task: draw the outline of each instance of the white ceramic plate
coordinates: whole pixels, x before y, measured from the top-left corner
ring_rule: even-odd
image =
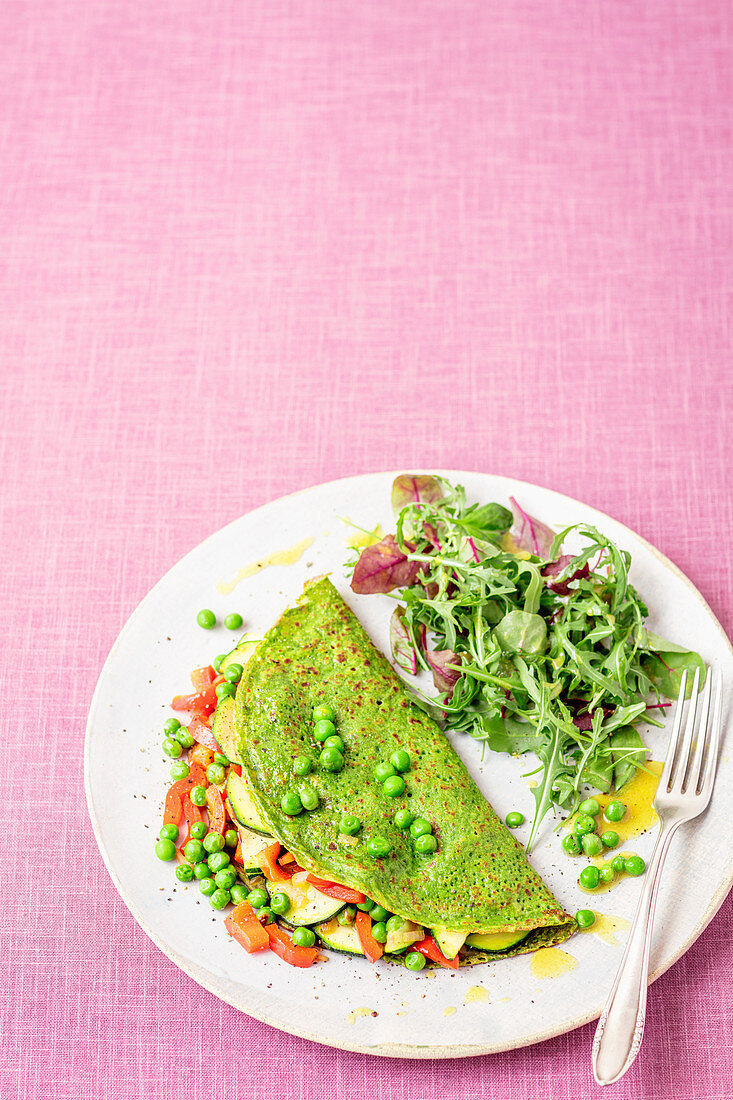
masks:
[[[163,952],[202,986],[239,1009],[278,1028],[328,1045],[382,1055],[434,1058],[488,1053],[536,1042],[578,1026],[598,1016],[622,952],[625,934],[614,947],[592,934],[578,935],[562,947],[579,965],[553,979],[535,977],[529,955],[481,966],[417,974],[330,953],[328,962],[304,971],[289,967],[269,952],[250,957],[226,935],[221,913],[214,913],[196,886],[177,883],[172,864],[162,864],[153,853],[171,761],[161,753],[161,731],[173,695],[189,690],[189,671],[232,647],[235,637],[221,625],[208,633],[196,625],[196,612],[210,606],[221,620],[231,609],[242,612],[247,630],[260,635],[296,599],[307,579],[327,571],[380,647],[388,652],[388,620],[394,605],[387,596],[353,596],[343,566],[354,531],[343,523],[345,517],[364,527],[393,530],[390,497],[393,472],[344,479],[318,486],[263,506],[214,534],[172,568],[136,609],[117,640],[99,678],[87,726],[85,765],[88,805],[100,850],[114,882],[133,916]],[[513,494],[526,510],[557,530],[581,520],[595,525],[633,555],[632,579],[650,606],[650,626],[665,637],[688,644],[722,672],[729,691],[733,678],[733,653],[724,632],[699,593],[673,565],[637,535],[604,514],[564,496],[529,484],[484,474],[444,471],[446,476],[465,485],[470,499],[504,502]],[[695,941],[720,905],[733,881],[733,849],[719,840],[728,832],[728,808],[733,800],[733,770],[724,739],[715,794],[706,816],[682,829],[672,844],[659,900],[652,953],[652,977],[657,977]],[[520,808],[530,821],[533,802],[526,778],[527,762],[489,753],[482,765],[480,745],[464,737],[455,746],[499,814]],[[531,860],[570,913],[590,902],[577,886],[578,863],[564,855],[549,818]],[[641,883],[628,879],[590,904],[603,913],[631,920]],[[225,596],[216,586],[233,579],[240,569],[312,538],[295,564],[263,567]],[[647,739],[655,759],[663,758],[666,735],[650,729]],[[634,850],[648,857],[654,838],[652,831],[633,842]],[[526,842],[528,825],[517,833]]]

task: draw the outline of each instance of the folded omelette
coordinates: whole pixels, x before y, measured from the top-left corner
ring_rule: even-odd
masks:
[[[214,732],[226,755],[242,764],[242,777],[230,776],[229,803],[242,827],[243,860],[252,874],[263,867],[256,852],[273,837],[293,856],[298,867],[322,879],[359,891],[385,910],[409,922],[414,941],[429,932],[445,956],[463,963],[482,962],[561,943],[573,933],[575,925],[530,865],[522,847],[501,822],[438,725],[423,710],[327,577],[308,583],[296,606],[287,610],[257,645],[242,645],[230,656],[244,667],[234,700],[218,710]],[[340,926],[335,918],[343,903],[326,895],[323,909],[301,873],[299,883],[289,885],[294,907],[284,919],[293,925],[310,923],[327,946],[363,954],[354,929]],[[336,733],[344,743],[340,770],[326,770],[321,761],[322,744],[314,737],[314,709],[324,705],[333,709]],[[389,798],[375,769],[400,749],[409,756],[409,769],[403,772],[404,792]],[[419,818],[430,823],[437,848],[421,853],[412,830],[396,824],[397,810],[408,810],[400,819]],[[398,962],[406,946],[395,936],[384,945],[388,956]],[[294,793],[316,808],[286,813],[282,803],[292,810]],[[294,762],[305,757],[312,763],[307,774],[296,774]],[[344,814],[357,819],[356,832],[343,832]]]

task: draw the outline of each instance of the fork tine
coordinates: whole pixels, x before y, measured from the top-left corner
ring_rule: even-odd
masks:
[[[684,781],[684,792],[696,793],[700,785],[701,766],[704,748],[709,739],[708,728],[711,694],[712,669],[707,668],[705,684],[702,692],[701,707],[698,725],[698,730],[694,752],[691,749],[691,763]]]
[[[691,749],[695,726],[695,720],[699,697],[698,693],[699,687],[699,669],[696,668],[693,680],[692,691],[688,704],[684,735],[677,765],[674,772],[671,785],[676,790],[681,792],[689,766]]]
[[[682,724],[687,677],[687,670],[684,670],[682,675],[679,694],[676,704],[673,725],[670,735],[664,767],[660,777],[659,786],[660,790],[669,790],[673,763],[677,754]]]
[[[703,809],[708,803],[711,796],[717,766],[722,724],[722,677],[719,673],[716,677],[715,704],[711,727],[712,731],[704,763],[704,771],[700,778],[701,788],[701,797],[703,801]]]

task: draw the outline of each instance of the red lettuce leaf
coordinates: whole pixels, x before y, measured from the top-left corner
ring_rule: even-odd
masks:
[[[414,676],[417,671],[417,660],[415,650],[408,629],[404,622],[404,611],[403,607],[397,607],[393,613],[390,622],[390,635],[391,649],[393,660],[401,668]]]
[[[401,550],[393,535],[389,534],[377,543],[365,548],[357,561],[351,581],[351,587],[354,592],[360,594],[370,594],[385,593],[399,587],[409,587],[416,583],[418,577],[423,568],[423,563],[408,560],[406,552]]]
[[[426,650],[426,658],[431,670],[435,687],[442,693],[451,693],[461,675],[460,671],[446,667],[453,664],[461,664],[460,659],[453,650],[447,650],[432,651]]]
[[[428,475],[414,475],[404,474],[398,476],[393,483],[391,503],[394,512],[397,516],[405,506],[419,502],[428,503],[435,503],[443,498],[443,491],[439,482],[436,478]]]
[[[547,588],[560,596],[568,596],[570,592],[569,585],[572,581],[585,578],[590,575],[590,570],[587,562],[562,580],[547,582]],[[561,555],[558,559],[545,565],[541,571],[544,577],[557,577],[567,568],[574,559],[571,555]]]
[[[511,510],[514,518],[514,522],[509,534],[519,549],[530,553],[540,558],[546,559],[549,557],[550,549],[556,534],[548,527],[533,517],[524,512],[515,499],[510,497]]]

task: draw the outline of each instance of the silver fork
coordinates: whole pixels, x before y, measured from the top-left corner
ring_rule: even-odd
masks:
[[[703,812],[710,801],[716,770],[721,728],[722,686],[720,679],[708,669],[705,687],[699,696],[699,670],[695,671],[690,699],[685,707],[687,673],[683,673],[666,760],[655,797],[655,806],[660,818],[660,832],[653,851],[626,948],[612,988],[599,1020],[593,1043],[592,1060],[595,1081],[601,1085],[611,1084],[624,1075],[638,1055],[644,1031],[652,925],[662,867],[673,835],[680,825],[693,819]],[[713,677],[716,682],[712,721],[710,715]],[[698,703],[700,707],[697,738],[694,738]]]

